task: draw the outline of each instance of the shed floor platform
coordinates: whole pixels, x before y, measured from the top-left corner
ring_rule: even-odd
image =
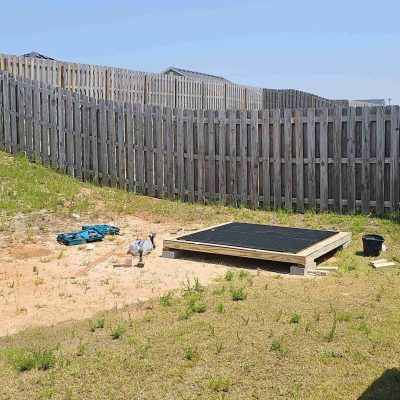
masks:
[[[235,256],[284,262],[305,266],[312,264],[319,257],[337,248],[347,244],[351,239],[351,234],[347,232],[340,232],[304,229],[267,225],[232,222],[206,228],[190,234],[184,234],[174,238],[164,240],[163,246],[165,250],[183,250]]]

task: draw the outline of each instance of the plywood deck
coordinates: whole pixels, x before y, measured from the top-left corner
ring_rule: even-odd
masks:
[[[163,244],[164,250],[183,250],[258,259],[288,263],[306,266],[312,264],[316,259],[329,252],[348,243],[351,239],[351,233],[345,232],[314,231],[312,230],[298,230],[291,228],[278,227],[255,224],[241,224],[240,229],[248,230],[248,233],[257,232],[262,235],[257,242],[246,236],[242,236],[243,242],[240,241],[240,235],[237,235],[237,224],[228,223],[218,225],[200,230],[194,233],[181,235],[171,239],[164,240]],[[281,238],[287,241],[287,248],[298,249],[298,251],[284,251],[285,248],[284,243],[271,244],[272,238],[276,240],[275,233],[278,232]],[[232,227],[232,234],[236,233],[236,239],[229,238],[229,228]],[[305,237],[314,238],[307,241],[300,237],[300,233]],[[221,241],[221,233],[226,235],[225,239]],[[278,248],[284,250],[276,251],[269,248]],[[216,240],[213,243],[213,234]],[[321,240],[317,237],[326,237]],[[301,243],[290,243],[297,241]],[[205,234],[198,234],[201,232]]]

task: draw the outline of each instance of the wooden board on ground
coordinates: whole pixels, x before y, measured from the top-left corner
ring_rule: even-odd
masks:
[[[306,267],[313,264],[317,258],[331,251],[349,243],[351,239],[351,233],[347,232],[339,232],[310,246],[296,253],[264,250],[246,247],[234,246],[183,240],[183,237],[187,235],[186,233],[170,239],[165,239],[163,243],[164,250],[180,250],[200,252],[222,255],[259,259],[287,263],[291,263]],[[211,230],[231,223],[226,223],[215,226],[209,227],[196,232]]]

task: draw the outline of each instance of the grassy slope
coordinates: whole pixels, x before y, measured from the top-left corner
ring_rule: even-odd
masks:
[[[130,194],[114,189],[97,188],[57,174],[19,158],[13,159],[0,152],[0,208],[2,215],[0,222],[0,233],[12,222],[11,215],[43,209],[56,213],[87,212],[95,215],[111,209],[117,213],[134,213],[153,220],[193,221],[211,223],[233,219],[237,220],[352,231],[354,240],[349,248],[339,253],[340,273],[320,280],[309,280],[266,277],[251,271],[251,277],[236,270],[232,282],[221,278],[215,288],[206,288],[204,292],[162,299],[165,306],[158,301],[122,311],[104,313],[105,327],[91,332],[88,320],[28,331],[0,340],[0,398],[114,399],[121,398],[156,399],[229,398],[236,399],[259,398],[349,399],[356,398],[387,370],[400,367],[400,283],[398,270],[375,271],[368,268],[368,260],[357,254],[361,249],[360,239],[363,232],[378,232],[386,237],[389,250],[385,257],[400,261],[400,253],[397,244],[400,238],[397,222],[393,219],[380,220],[359,216],[317,215],[311,212],[301,216],[282,212],[268,212],[195,205],[156,200]],[[55,366],[45,371],[16,372],[12,361],[18,354],[18,349],[39,349],[50,349],[56,357]],[[382,393],[373,392],[369,398],[394,398],[394,382],[385,385]],[[247,295],[246,300],[234,302],[231,291],[242,287]],[[204,313],[186,313],[192,303],[207,306]],[[114,341],[109,334],[117,325],[125,329],[120,339]],[[336,328],[333,321],[335,312],[337,316]]]

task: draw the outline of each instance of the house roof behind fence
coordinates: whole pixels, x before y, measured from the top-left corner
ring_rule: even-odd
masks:
[[[225,78],[218,76],[213,75],[199,72],[192,71],[174,67],[168,67],[168,68],[161,72],[161,74],[166,74],[166,75],[170,74],[174,75],[183,76],[191,78],[198,78],[206,80],[212,80],[228,82]]]
[[[24,54],[21,56],[26,57],[37,58],[50,60],[54,60],[54,59],[49,57],[36,52],[32,52]]]

